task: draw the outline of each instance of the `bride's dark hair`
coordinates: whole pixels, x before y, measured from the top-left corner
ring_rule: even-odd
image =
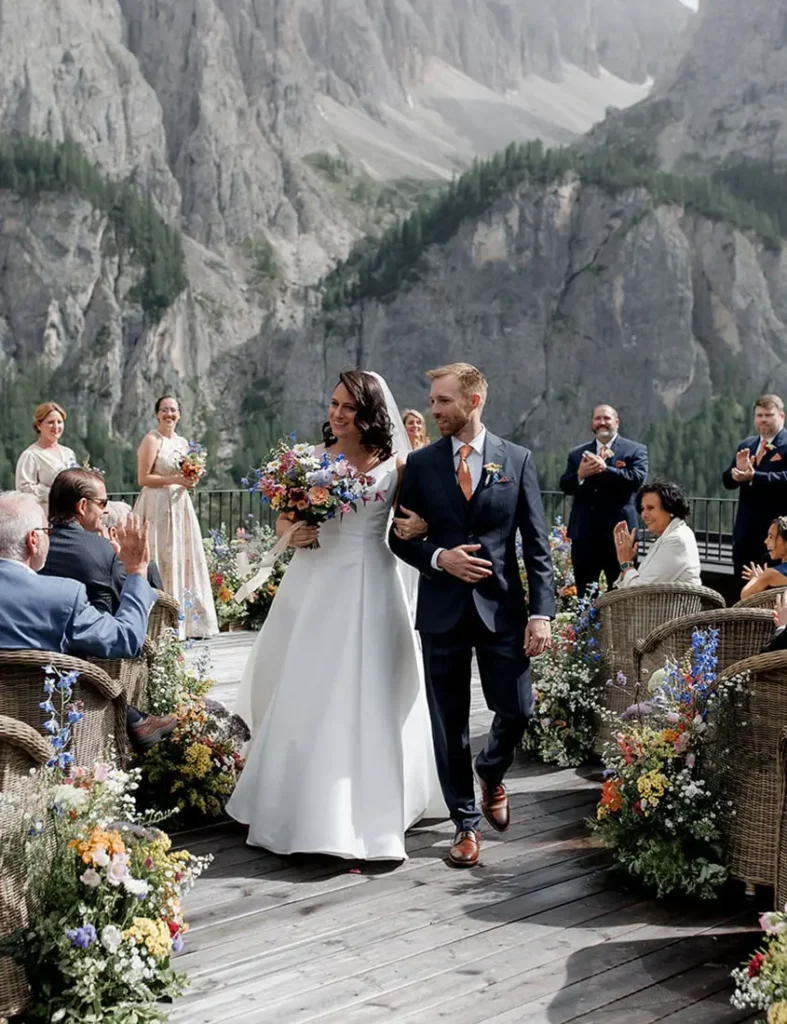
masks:
[[[360,433],[362,446],[375,455],[381,462],[391,458],[393,453],[393,428],[387,410],[386,402],[382,389],[375,377],[368,373],[358,370],[348,370],[340,373],[337,386],[342,383],[349,393],[356,407],[355,424]],[[338,441],[330,429],[330,423],[326,422],[322,427],[323,438],[327,449]]]

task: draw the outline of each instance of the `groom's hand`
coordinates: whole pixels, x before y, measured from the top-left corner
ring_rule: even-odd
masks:
[[[539,655],[552,646],[551,625],[549,619],[530,619],[527,624],[525,632],[524,645],[525,654],[529,657],[533,657]]]
[[[444,550],[440,553],[437,563],[440,568],[463,581],[470,583],[476,583],[492,575],[491,571],[492,563],[484,559],[474,557],[473,552],[480,550],[481,544],[465,544],[454,548]]]

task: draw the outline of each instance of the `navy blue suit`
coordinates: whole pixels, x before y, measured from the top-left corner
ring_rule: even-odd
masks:
[[[43,576],[73,579],[84,584],[90,604],[100,611],[114,614],[119,608],[122,590],[127,577],[126,570],[109,541],[99,534],[86,531],[76,520],[54,526],[51,536],[47,560],[39,574]],[[148,582],[154,588],[163,589],[161,578],[155,563],[149,563]]]
[[[390,542],[393,553],[421,572],[416,620],[422,639],[426,682],[438,772],[447,806],[458,829],[476,828],[480,819],[475,801],[468,727],[472,653],[475,649],[486,703],[495,714],[485,748],[476,759],[476,772],[491,786],[501,782],[514,756],[532,710],[529,664],[523,648],[528,611],[518,567],[516,537],[519,530],[528,579],[531,614],[553,617],[555,610],[552,564],[540,489],[531,452],[486,432],[483,462],[502,466],[496,483],[485,470],[470,501],[464,498],[457,481],[451,437],[410,454],[402,478],[400,505],[417,513],[429,524],[427,537],[403,542],[391,531]],[[437,548],[449,549],[464,544],[480,544],[477,555],[492,562],[492,576],[477,584],[469,584],[431,566]]]
[[[584,452],[596,453],[596,440],[575,447],[569,452],[566,469],[560,480],[561,491],[573,498],[567,533],[572,542],[572,560],[578,593],[581,597],[592,583],[598,583],[601,572],[605,574],[609,588],[620,574],[613,533],[616,524],[624,520],[631,529],[637,526],[636,492],[648,477],[648,451],[642,444],[617,436],[608,446],[613,454],[606,459],[607,470],[579,481],[578,471]]]
[[[724,487],[730,490],[740,489],[739,504],[733,532],[733,555],[735,578],[742,586],[741,577],[743,567],[753,561],[758,564],[767,563],[768,557],[765,541],[770,523],[780,515],[787,515],[787,430],[782,429],[772,441],[773,449],[766,451],[759,465],[755,467],[754,477],[751,482],[739,483],[732,478],[732,471],[736,464],[735,457],[723,475]],[[759,434],[745,438],[736,451],[747,450],[755,458],[760,442]]]

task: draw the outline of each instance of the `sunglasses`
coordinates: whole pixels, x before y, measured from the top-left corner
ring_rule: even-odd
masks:
[[[39,527],[35,528],[30,532],[42,532],[48,536],[52,534],[53,530],[53,526],[47,526],[45,527]]]
[[[86,499],[96,505],[105,510],[108,503],[108,498],[98,499],[100,498],[91,498]]]

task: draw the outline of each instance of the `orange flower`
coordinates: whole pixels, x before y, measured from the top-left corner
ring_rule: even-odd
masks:
[[[606,780],[602,788],[602,794],[600,802],[602,806],[607,807],[610,811],[614,813],[620,810],[623,806],[624,800],[620,788],[620,782],[616,779],[611,778]]]
[[[330,500],[330,493],[325,487],[319,486],[312,486],[308,492],[309,499],[312,505],[321,506],[327,505]]]
[[[680,733],[674,729],[666,729],[662,731],[662,737],[667,743],[674,744],[679,739]]]
[[[88,864],[92,863],[94,854],[99,850],[104,850],[110,856],[125,853],[125,846],[120,833],[116,831],[108,832],[96,826],[87,840],[81,840],[75,839],[70,841],[69,847],[76,850],[84,863]]]
[[[227,603],[231,601],[233,596],[232,590],[225,586],[223,586],[218,590],[217,595],[218,600],[223,603]]]

